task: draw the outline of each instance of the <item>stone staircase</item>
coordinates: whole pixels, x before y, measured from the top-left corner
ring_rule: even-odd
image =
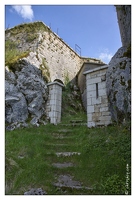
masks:
[[[77,119],[73,120],[70,120],[70,123],[66,124],[61,124],[59,125],[66,126],[87,126],[87,122],[86,124],[83,120]]]
[[[55,182],[51,184],[57,189],[55,190],[60,191],[61,194],[69,194],[69,190],[70,192],[70,194],[86,194],[86,190],[88,195],[89,192],[91,195],[91,191],[94,189],[86,186],[78,180],[75,180],[75,176],[71,175],[68,169],[71,168],[75,168],[76,166],[76,164],[72,162],[72,158],[73,158],[76,156],[80,157],[81,153],[82,152],[74,151],[65,151],[65,147],[67,144],[67,139],[72,138],[74,135],[73,130],[68,128],[66,129],[67,128],[59,130],[52,134],[52,136],[56,141],[57,146],[61,147],[61,150],[63,149],[63,151],[57,151],[55,153],[56,158],[55,159],[56,162],[53,162],[52,165],[53,166],[55,170],[55,175],[54,173],[55,178]],[[73,123],[77,125],[79,125],[83,122],[80,120],[71,120],[70,123],[72,129]],[[73,144],[71,142],[71,149]],[[59,142],[59,144],[57,144],[58,140]],[[63,161],[62,163],[62,159],[63,157]],[[64,141],[65,138],[65,143]]]

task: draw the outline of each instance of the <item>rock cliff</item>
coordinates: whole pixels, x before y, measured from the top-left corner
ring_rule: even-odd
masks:
[[[109,107],[113,121],[120,122],[130,119],[131,113],[131,6],[127,5],[129,6],[116,6],[116,8],[121,37],[122,43],[122,47],[118,50],[109,63],[107,72],[106,76],[107,76],[106,86],[107,84],[107,92],[109,103]]]
[[[29,122],[34,125],[35,123],[38,127],[38,121],[41,122],[45,123],[42,119],[42,118],[46,119],[46,113],[45,111],[46,103],[48,95],[48,91],[45,80],[43,79],[41,71],[29,62],[27,58],[24,58],[16,63],[17,67],[15,73],[11,72],[6,67],[5,78],[5,97],[6,101],[5,106],[5,119],[7,127],[7,129],[12,130],[16,128],[17,127],[23,126],[27,126],[26,122],[30,121]]]

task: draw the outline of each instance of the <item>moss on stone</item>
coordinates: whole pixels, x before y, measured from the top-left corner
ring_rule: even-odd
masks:
[[[118,64],[120,65],[120,69],[125,69],[126,67],[126,62],[127,64],[126,60]]]
[[[113,101],[116,102],[116,95],[118,91],[116,91],[114,92]]]
[[[46,63],[46,61],[43,57],[42,62],[42,64],[40,66],[40,70],[42,71],[42,75],[45,81],[48,82],[50,81],[50,74],[49,69]]]
[[[125,78],[121,76],[120,79],[120,83],[123,87],[125,85],[125,81],[123,79]]]
[[[127,48],[127,50],[128,51],[124,52],[123,57],[126,57],[131,58],[131,46],[130,44]]]
[[[7,60],[5,64],[7,67],[8,65],[9,70],[12,70],[10,71],[15,72],[19,65],[19,60],[23,58],[28,56],[29,55],[29,51],[25,52],[22,52],[16,55],[14,55],[14,56],[11,60]]]
[[[132,79],[128,80],[127,84],[128,82],[128,85],[127,89],[130,91],[131,89],[131,80]]]

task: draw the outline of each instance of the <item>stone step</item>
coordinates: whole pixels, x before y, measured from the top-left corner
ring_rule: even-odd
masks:
[[[54,146],[52,147],[58,146],[56,147],[63,146],[69,146],[66,144],[57,144],[49,143],[45,145],[48,146]]]
[[[77,119],[73,120],[70,120],[70,123],[83,123],[83,120]]]
[[[78,181],[71,180],[74,178],[70,175],[60,175],[57,180],[58,182],[57,183],[53,183],[54,186],[61,188],[67,188],[80,190],[84,189],[89,190],[93,190],[93,188],[81,186],[83,185]]]
[[[60,169],[61,168],[73,167],[74,165],[74,164],[69,162],[66,162],[62,163],[53,163],[52,165],[55,167]]]
[[[78,152],[58,152],[54,153],[59,157],[62,156],[67,157],[75,155],[80,155],[82,153]]]
[[[60,133],[70,133],[74,131],[70,129],[69,129],[61,129],[55,132]]]
[[[58,139],[66,139],[70,137],[68,136],[57,133],[53,133],[52,136],[53,138]]]
[[[70,124],[59,124],[62,126],[87,126],[87,123],[72,123]]]

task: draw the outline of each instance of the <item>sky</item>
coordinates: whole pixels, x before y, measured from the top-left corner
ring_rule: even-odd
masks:
[[[107,64],[111,59],[118,49],[122,46],[118,23],[117,18],[116,10],[114,5],[45,5],[29,5],[24,4],[20,5],[5,5],[5,29],[13,27],[22,23],[27,23],[37,21],[43,21],[46,25],[50,26],[52,31],[58,34],[60,38],[61,38],[75,51],[75,45],[78,45],[81,52],[81,56],[95,58],[100,59]]]

